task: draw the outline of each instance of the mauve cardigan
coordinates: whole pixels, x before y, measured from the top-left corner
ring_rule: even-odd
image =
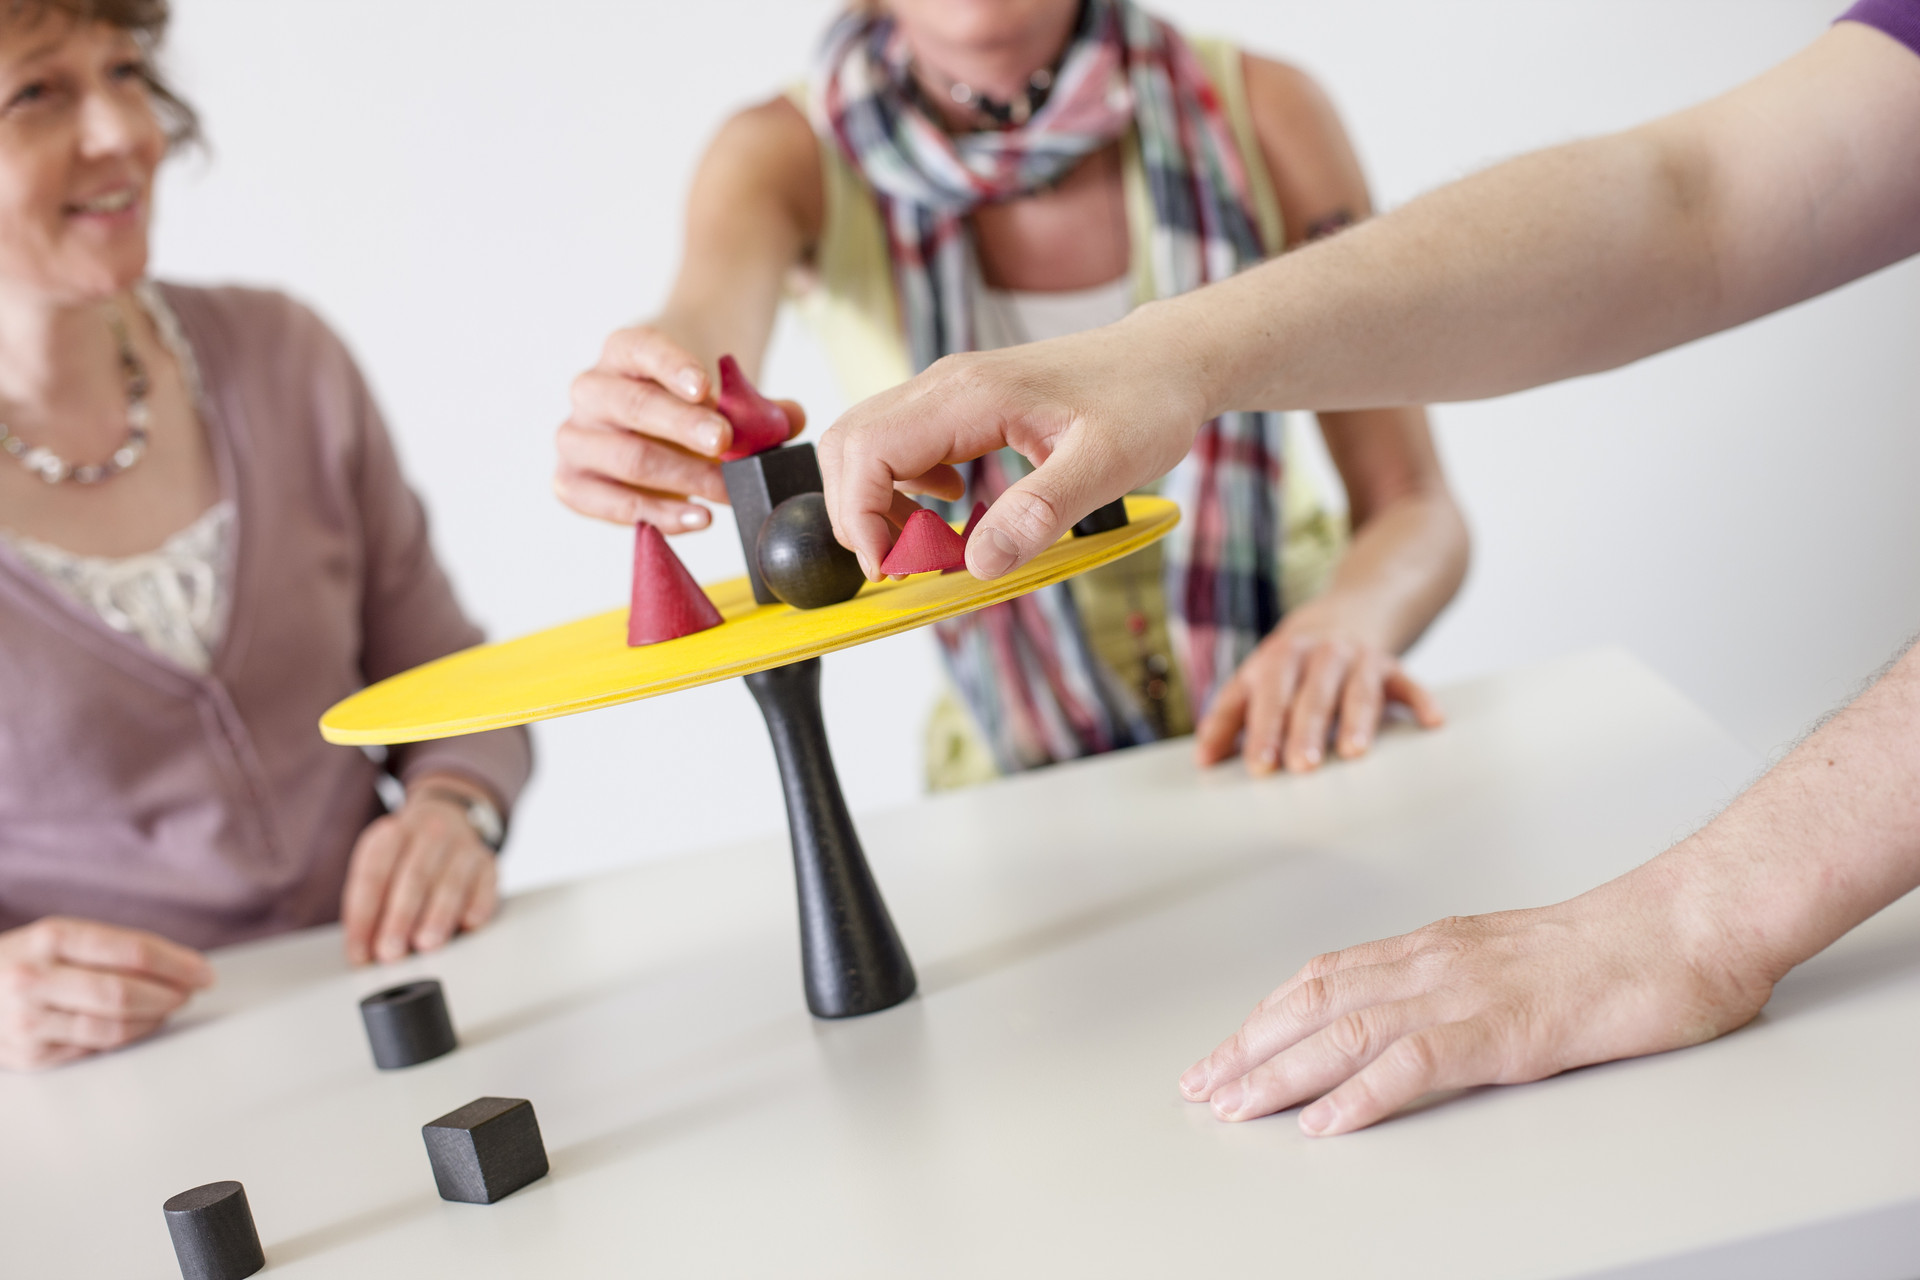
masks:
[[[275,292],[163,286],[160,291],[177,316],[202,376],[200,415],[210,438],[221,488],[237,507],[229,617],[209,675],[197,675],[111,628],[0,546],[0,930],[55,912],[150,929],[193,947],[214,946],[338,919],[346,865],[357,835],[378,812],[375,766],[360,749],[325,744],[316,723],[327,706],[369,683],[480,641],[431,551],[423,508],[406,484],[381,417],[348,351],[310,310]],[[486,787],[507,810],[532,766],[527,732],[509,730],[395,748],[386,766],[404,779],[432,771],[454,772]]]

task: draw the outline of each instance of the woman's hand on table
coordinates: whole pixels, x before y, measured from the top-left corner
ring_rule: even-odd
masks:
[[[485,793],[463,780],[437,777],[414,783],[402,808],[376,820],[363,831],[351,856],[342,907],[346,952],[350,963],[393,962],[415,951],[428,952],[443,946],[457,931],[477,929],[491,919],[498,906],[497,855],[480,838],[469,820],[460,797],[487,799]]]
[[[583,514],[627,526],[645,520],[669,534],[706,528],[712,513],[694,499],[723,503],[728,501],[718,459],[732,444],[732,425],[716,410],[714,380],[701,361],[658,329],[643,325],[617,331],[607,339],[598,364],[575,379],[571,391],[571,414],[556,432],[558,459],[553,485],[563,503]],[[805,424],[804,412],[793,402],[779,400],[797,436]]]
[[[67,917],[49,917],[0,934],[0,1068],[30,1070],[61,1064],[97,1051],[116,1048],[152,1033],[193,994],[214,982],[212,968],[200,953],[148,932]]]
[[[1331,734],[1335,753],[1347,760],[1364,754],[1372,744],[1390,703],[1405,705],[1423,728],[1436,728],[1445,718],[1433,696],[1405,673],[1397,659],[1338,597],[1323,596],[1290,613],[1242,664],[1215,699],[1196,731],[1196,749],[1201,765],[1213,765],[1239,751],[1251,772],[1306,771],[1319,767]]]
[[[1189,1100],[1209,1102],[1220,1119],[1247,1120],[1308,1102],[1298,1122],[1308,1135],[1333,1135],[1366,1127],[1433,1092],[1532,1081],[1584,1065],[1680,1048],[1711,1039],[1750,1021],[1764,1005],[1780,970],[1745,962],[1724,932],[1700,926],[1699,896],[1680,892],[1659,860],[1555,907],[1446,919],[1406,935],[1318,957],[1262,1001],[1237,1032],[1181,1077],[1180,1088]]]

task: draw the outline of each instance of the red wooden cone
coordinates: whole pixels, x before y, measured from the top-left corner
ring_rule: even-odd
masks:
[[[790,436],[790,423],[783,409],[759,393],[747,378],[731,355],[722,355],[719,359],[720,390],[717,399],[717,409],[733,426],[732,445],[722,456],[723,460],[732,461],[759,453],[785,443]]]
[[[964,555],[975,529],[987,510],[987,503],[977,501],[972,510],[961,534],[961,549],[962,563],[944,571],[948,573],[957,572],[964,568]]]
[[[685,636],[719,625],[723,618],[654,525],[643,522],[637,525],[628,634],[628,646],[642,646]]]
[[[881,565],[882,574],[911,574],[964,567],[964,546],[961,535],[931,510],[920,508],[910,516],[895,544]]]

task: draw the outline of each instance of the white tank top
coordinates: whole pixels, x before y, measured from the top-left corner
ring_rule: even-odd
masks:
[[[976,349],[991,350],[1078,333],[1114,323],[1125,317],[1133,308],[1133,281],[1124,276],[1087,289],[1045,292],[1000,290],[976,282],[974,316]]]

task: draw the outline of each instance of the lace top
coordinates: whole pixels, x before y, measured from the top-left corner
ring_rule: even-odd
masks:
[[[84,556],[7,531],[0,531],[23,561],[72,598],[93,610],[113,629],[138,637],[156,652],[199,674],[207,674],[224,628],[228,592],[227,569],[234,516],[233,503],[222,500],[153,551],[122,558]]]
[[[113,629],[139,638],[158,653],[197,673],[208,674],[225,626],[230,585],[232,536],[235,510],[231,500],[221,500],[155,550],[126,557],[84,556],[2,528],[0,533],[20,559],[69,596],[95,612]],[[136,291],[165,345],[178,363],[191,396],[197,401],[200,393],[199,371],[174,315],[156,289],[144,282]]]

